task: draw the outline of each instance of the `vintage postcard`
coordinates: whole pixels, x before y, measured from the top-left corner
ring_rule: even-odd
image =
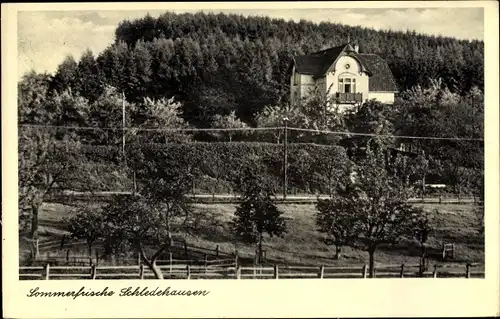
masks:
[[[498,3],[493,1],[412,2],[124,3],[2,4],[2,228],[3,307],[6,318],[309,317],[478,316],[499,315],[499,194]]]

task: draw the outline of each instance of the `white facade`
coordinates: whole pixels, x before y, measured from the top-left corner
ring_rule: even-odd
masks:
[[[370,92],[368,96],[368,100],[370,100],[374,99],[382,103],[387,104],[393,104],[395,100],[395,96],[394,92]]]
[[[367,73],[362,71],[361,65],[357,60],[352,57],[346,56],[341,56],[326,75],[327,81],[327,88],[330,88],[330,94],[341,93],[362,93],[363,102],[367,100],[369,91],[368,92],[369,77]]]
[[[370,91],[370,77],[373,76],[360,59],[363,55],[352,54],[345,52],[341,52],[331,66],[326,65],[326,72],[316,73],[316,76],[307,74],[298,74],[295,65],[293,66],[290,85],[291,89],[291,103],[295,104],[307,97],[310,91],[316,87],[322,92],[333,95],[336,104],[331,106],[344,110],[361,104],[369,100],[376,100],[386,104],[394,104],[395,91]],[[385,87],[378,85],[372,85],[372,87]],[[393,81],[391,74],[391,78],[387,80]],[[322,54],[323,51],[315,54]],[[310,68],[306,70],[311,72]],[[380,75],[378,79],[380,84]],[[318,73],[322,75],[318,77]]]

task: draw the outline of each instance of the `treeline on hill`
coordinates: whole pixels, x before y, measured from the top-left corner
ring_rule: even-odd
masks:
[[[234,112],[239,119],[248,124],[255,124],[256,118],[266,105],[285,104],[289,98],[289,68],[293,54],[303,54],[345,43],[348,37],[359,44],[361,52],[378,54],[387,60],[401,91],[406,90],[418,84],[427,86],[431,78],[444,78],[444,84],[454,92],[463,93],[476,86],[482,89],[484,84],[483,69],[484,45],[482,41],[469,41],[421,35],[414,32],[375,31],[371,29],[328,23],[315,24],[307,21],[294,22],[264,17],[246,17],[235,15],[198,13],[194,14],[176,14],[168,12],[156,19],[149,16],[133,21],[122,21],[116,30],[116,41],[96,57],[89,51],[85,52],[78,62],[68,57],[59,67],[51,82],[49,91],[60,91],[69,88],[91,101],[96,100],[108,84],[125,93],[128,102],[140,102],[146,96],[153,98],[170,97],[174,96],[183,103],[182,117],[195,127],[208,127],[215,121],[216,115],[228,115]]]

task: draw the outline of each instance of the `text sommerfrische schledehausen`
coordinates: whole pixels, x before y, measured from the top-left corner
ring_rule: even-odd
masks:
[[[151,297],[158,296],[158,297],[165,296],[206,296],[211,292],[207,290],[176,290],[169,287],[163,288],[157,287],[153,289],[148,287],[142,287],[138,286],[136,287],[128,287],[120,289],[118,296],[121,297],[143,297],[147,296]],[[39,287],[31,288],[26,297],[69,297],[73,299],[80,297],[110,297],[115,295],[115,291],[106,287],[100,290],[95,290],[88,288],[82,287],[78,290],[60,291],[41,291]]]

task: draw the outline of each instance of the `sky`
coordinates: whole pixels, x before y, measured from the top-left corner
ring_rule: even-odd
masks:
[[[72,55],[78,60],[82,54],[88,47],[96,55],[110,45],[114,40],[114,32],[119,22],[128,19],[140,18],[150,13],[154,18],[168,10],[178,13],[187,12],[194,12],[198,10],[164,9],[166,10],[122,11],[111,11],[107,10],[93,11],[18,11],[18,77],[32,69],[38,72],[45,72],[53,73],[66,55]],[[325,21],[355,26],[360,26],[382,30],[414,30],[419,33],[446,36],[470,40],[483,40],[484,34],[484,17],[483,8],[472,8],[430,8],[366,9],[361,8],[341,9],[303,9],[244,9],[202,10],[206,12],[220,12],[241,14],[245,16],[254,15],[298,21],[302,19],[309,20],[317,23]]]

